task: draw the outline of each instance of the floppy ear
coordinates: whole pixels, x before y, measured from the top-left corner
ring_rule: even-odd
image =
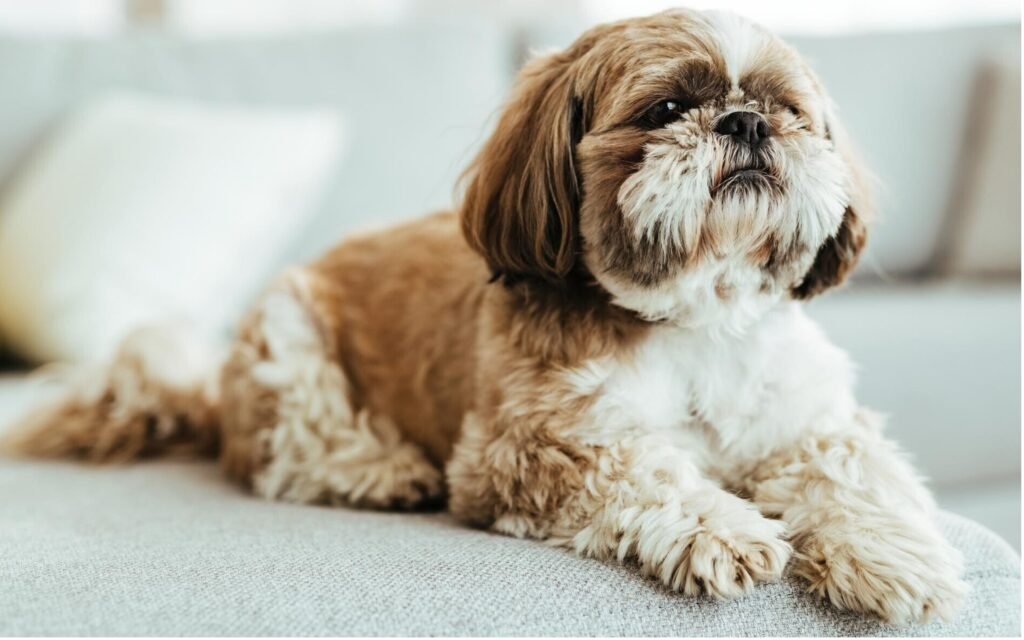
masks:
[[[830,105],[826,118],[826,136],[830,139],[848,167],[848,183],[847,190],[848,204],[839,228],[819,249],[812,265],[802,282],[793,289],[794,298],[807,299],[843,282],[856,265],[867,240],[867,228],[874,215],[870,187],[870,174],[856,155]]]
[[[493,133],[463,177],[466,186],[461,208],[462,231],[470,246],[484,257],[495,276],[513,280],[522,277],[538,277],[551,281],[561,280],[573,269],[578,251],[577,213],[580,195],[573,155],[583,131],[583,102],[575,97],[571,69],[573,57],[564,52],[533,59],[520,72],[517,83]]]

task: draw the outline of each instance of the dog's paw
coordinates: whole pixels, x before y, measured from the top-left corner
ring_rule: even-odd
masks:
[[[968,587],[960,578],[962,565],[960,554],[933,531],[927,528],[884,526],[872,529],[864,527],[842,533],[831,532],[825,535],[817,535],[798,547],[794,572],[809,581],[811,590],[822,597],[826,597],[837,607],[876,615],[884,621],[893,624],[927,623],[935,618],[950,622],[959,610]]]
[[[784,540],[785,527],[781,522],[766,518],[753,507],[738,504],[729,506],[728,512],[717,511],[700,518],[700,525],[685,537],[676,540],[657,569],[658,576],[666,586],[689,595],[707,594],[718,598],[727,599],[743,595],[757,583],[774,581],[780,578],[791,553],[790,545]]]

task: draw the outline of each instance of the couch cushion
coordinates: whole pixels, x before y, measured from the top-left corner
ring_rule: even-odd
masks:
[[[137,326],[179,317],[212,342],[227,334],[255,295],[274,274],[265,270],[291,248],[297,230],[313,215],[342,141],[339,116],[331,111],[218,106],[130,93],[111,93],[87,104],[51,135],[0,198],[0,336],[9,348],[36,362],[105,360],[128,332]]]
[[[934,497],[941,508],[984,525],[988,529],[999,535],[1019,553],[1021,546],[1021,505],[1022,495],[1020,477],[1018,475],[1004,480],[981,484],[977,483],[936,489]]]
[[[807,309],[835,344],[848,351],[858,368],[857,396],[862,403],[888,415],[888,433],[912,453],[920,469],[940,487],[1005,480],[1019,483],[1021,430],[1020,288],[1017,282],[995,283],[949,282],[908,286],[871,286],[862,282],[810,301]]]
[[[897,629],[851,614],[841,614],[809,597],[794,581],[760,586],[748,597],[724,603],[673,595],[628,568],[578,558],[565,550],[464,528],[443,514],[410,515],[286,505],[250,498],[224,481],[213,464],[156,462],[124,467],[90,468],[67,463],[2,462],[0,473],[0,634],[139,635],[778,635],[1014,635],[1020,631],[1019,558],[1006,544],[978,525],[951,515],[942,515],[942,526],[950,540],[965,553],[971,590],[963,613],[953,624]]]

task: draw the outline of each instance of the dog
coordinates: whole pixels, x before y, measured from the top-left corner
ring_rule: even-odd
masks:
[[[858,260],[872,215],[867,173],[855,156],[822,84],[796,51],[764,29],[731,14],[677,10],[593,27],[565,50],[536,57],[523,68],[493,132],[465,174],[457,208],[345,241],[315,261],[282,274],[241,321],[235,341],[220,358],[172,331],[145,329],[127,338],[109,367],[28,417],[7,444],[21,454],[115,460],[179,450],[219,456],[226,473],[266,499],[375,508],[416,508],[444,503],[455,517],[473,526],[563,546],[583,556],[628,562],[674,591],[732,598],[790,571],[832,604],[899,624],[954,616],[965,594],[961,558],[933,523],[934,500],[897,446],[882,435],[882,420],[854,400],[852,363],[804,313],[802,302],[842,282]]]

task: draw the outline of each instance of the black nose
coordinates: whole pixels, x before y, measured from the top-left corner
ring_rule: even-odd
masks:
[[[727,115],[720,120],[714,130],[719,134],[731,136],[739,142],[743,142],[752,147],[756,147],[770,135],[768,124],[764,118],[756,113],[748,111],[736,111]]]

